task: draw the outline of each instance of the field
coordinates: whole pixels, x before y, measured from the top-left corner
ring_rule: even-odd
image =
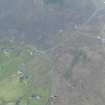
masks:
[[[1,41],[0,44],[0,105],[43,105],[47,103],[48,101],[49,96],[50,92],[50,82],[52,81],[48,81],[49,75],[48,76],[48,71],[50,71],[51,67],[50,60],[47,55],[39,51],[40,52],[36,52],[36,50],[30,46],[28,45],[19,45],[18,43],[6,41]]]

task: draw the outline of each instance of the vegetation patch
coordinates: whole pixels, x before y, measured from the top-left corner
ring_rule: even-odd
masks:
[[[47,103],[49,95],[49,89],[48,76],[47,74],[50,69],[49,62],[50,64],[48,56],[40,51],[37,50],[37,52],[33,47],[26,45],[21,45],[14,42],[15,43],[7,41],[4,43],[5,42],[0,42],[0,105],[43,105]],[[43,73],[43,77],[42,75]]]

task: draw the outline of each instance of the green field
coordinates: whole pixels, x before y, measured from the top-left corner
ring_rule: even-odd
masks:
[[[48,72],[50,71],[51,67],[51,61],[47,55],[47,54],[44,53],[38,50],[37,50],[31,46],[27,45],[26,44],[22,45],[18,43],[6,41],[1,41],[0,44],[0,105],[44,105],[47,103],[50,92],[49,93],[50,87],[50,81]]]

